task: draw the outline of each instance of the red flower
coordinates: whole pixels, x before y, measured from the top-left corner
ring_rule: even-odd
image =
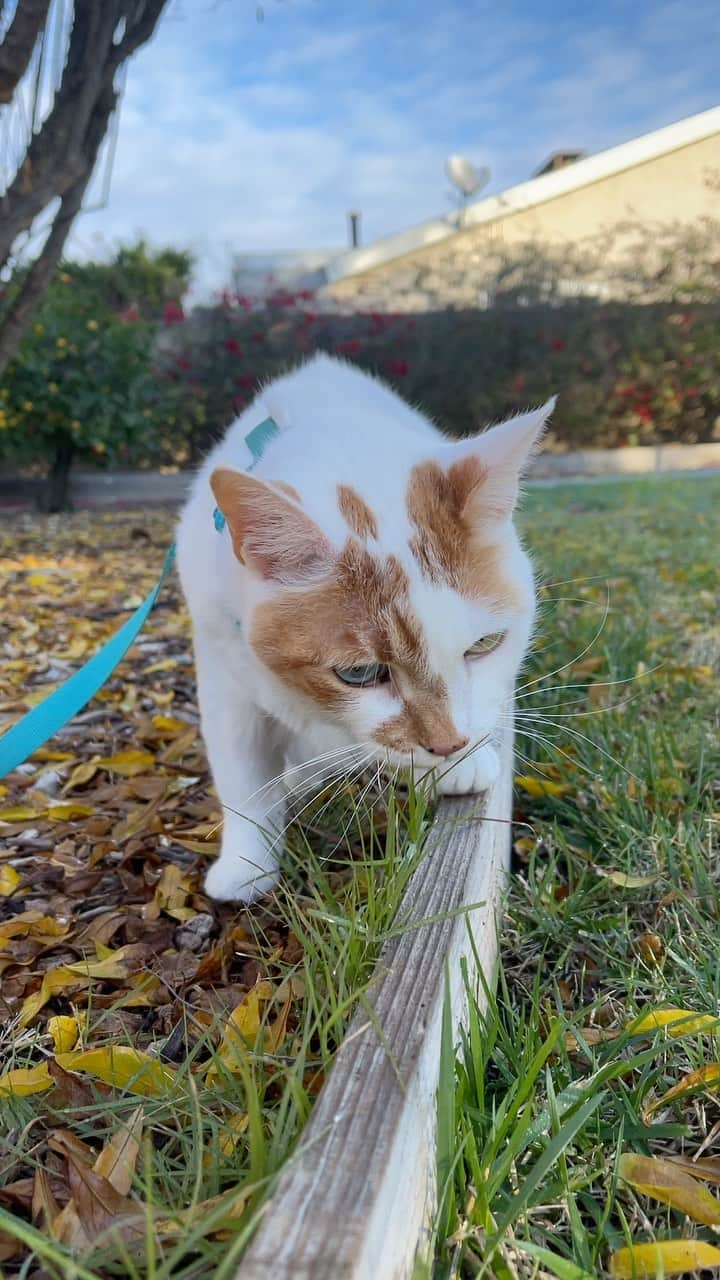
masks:
[[[566,348],[566,343],[562,338],[556,337],[551,340],[551,347],[553,351],[560,352],[564,351]]]
[[[224,346],[226,350],[236,355],[241,356],[242,354],[242,350],[236,338],[230,337],[224,341]]]
[[[137,308],[133,306],[131,306],[119,312],[119,318],[128,323],[134,323],[138,321],[139,317],[139,312]]]
[[[255,383],[255,379],[253,375],[249,373],[242,373],[237,377],[236,381],[238,385],[247,388],[253,387]]]
[[[649,423],[653,421],[653,416],[648,406],[643,404],[636,406],[636,412],[643,422]]]
[[[191,368],[191,364],[190,360],[186,357],[179,357],[176,362],[178,367],[183,370],[187,371]]]
[[[400,378],[408,375],[410,367],[406,359],[392,359],[387,362],[388,371],[393,375]]]
[[[337,343],[337,351],[341,353],[350,355],[355,354],[361,350],[361,344],[359,340],[355,339],[351,339]]]
[[[262,332],[255,332],[252,336],[253,340],[257,343],[264,343],[266,340],[266,334]]]
[[[247,311],[252,310],[252,302],[250,298],[241,294],[237,294],[235,299],[238,305],[242,307]]]
[[[165,323],[169,324],[182,322],[185,318],[184,312],[182,307],[178,302],[169,301],[165,303],[163,315]]]

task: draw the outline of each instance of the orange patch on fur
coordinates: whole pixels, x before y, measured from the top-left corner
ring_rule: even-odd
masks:
[[[350,486],[339,484],[337,488],[339,509],[351,530],[361,538],[365,539],[370,538],[377,539],[378,535],[377,520],[375,514],[360,495]]]
[[[375,738],[380,745],[408,751],[423,743],[439,747],[459,737],[450,714],[445,683],[430,672],[421,628],[410,607],[408,578],[400,562],[393,556],[376,557],[354,539],[349,539],[338,557],[326,582],[287,594],[281,599],[261,604],[256,610],[249,640],[257,655],[278,677],[328,711],[339,710],[364,694],[343,685],[333,673],[332,667],[345,667],[373,660],[392,666],[395,687],[404,704],[400,712],[379,726]]]
[[[322,531],[295,502],[298,497],[295,490],[285,497],[289,486],[264,482],[247,473],[219,467],[211,475],[210,484],[218,506],[226,518],[236,556],[241,563],[249,565],[264,578],[290,582],[329,565],[331,558],[331,546]]]
[[[408,515],[416,531],[409,541],[410,549],[424,577],[432,583],[449,585],[465,597],[486,599],[501,607],[518,603],[516,587],[502,573],[500,547],[479,539],[477,529],[482,499],[482,486],[488,474],[480,460],[472,456],[452,464],[445,472],[434,460],[419,464],[412,469],[406,495]]]

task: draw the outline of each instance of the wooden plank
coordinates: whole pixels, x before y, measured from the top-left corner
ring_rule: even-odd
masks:
[[[236,1280],[272,1280],[289,1275],[295,1280],[405,1280],[411,1276],[416,1252],[422,1252],[435,1202],[435,1134],[442,1012],[446,964],[449,968],[455,1028],[465,1013],[459,958],[464,954],[474,972],[467,927],[470,923],[484,972],[491,974],[497,954],[497,910],[509,863],[512,778],[512,736],[507,734],[500,780],[486,796],[447,798],[440,805],[424,860],[410,880],[397,922],[404,931],[384,945],[365,1007],[358,1010],[294,1155],[280,1177],[276,1191],[268,1202],[261,1226],[238,1271]]]

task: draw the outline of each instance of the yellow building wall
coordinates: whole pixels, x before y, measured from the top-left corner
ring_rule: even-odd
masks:
[[[482,289],[481,274],[487,270],[491,249],[496,253],[512,253],[513,246],[545,245],[556,249],[564,245],[592,248],[605,265],[626,250],[629,243],[643,241],[646,258],[660,242],[662,228],[697,225],[704,219],[720,219],[720,133],[523,210],[501,215],[489,222],[461,230],[447,238],[326,286],[322,292],[338,304],[397,307],[406,310],[458,305],[477,305]]]

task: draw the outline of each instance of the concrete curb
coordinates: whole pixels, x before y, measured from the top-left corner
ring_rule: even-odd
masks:
[[[540,454],[533,463],[529,473],[529,480],[560,482],[567,479],[619,477],[717,471],[720,475],[720,441],[692,445],[674,444]],[[157,471],[77,471],[72,478],[71,499],[75,509],[141,507],[148,505],[180,505],[195,474],[190,471],[168,474]],[[9,474],[0,474],[0,509],[26,510],[35,508],[43,485],[39,479],[25,479]]]

